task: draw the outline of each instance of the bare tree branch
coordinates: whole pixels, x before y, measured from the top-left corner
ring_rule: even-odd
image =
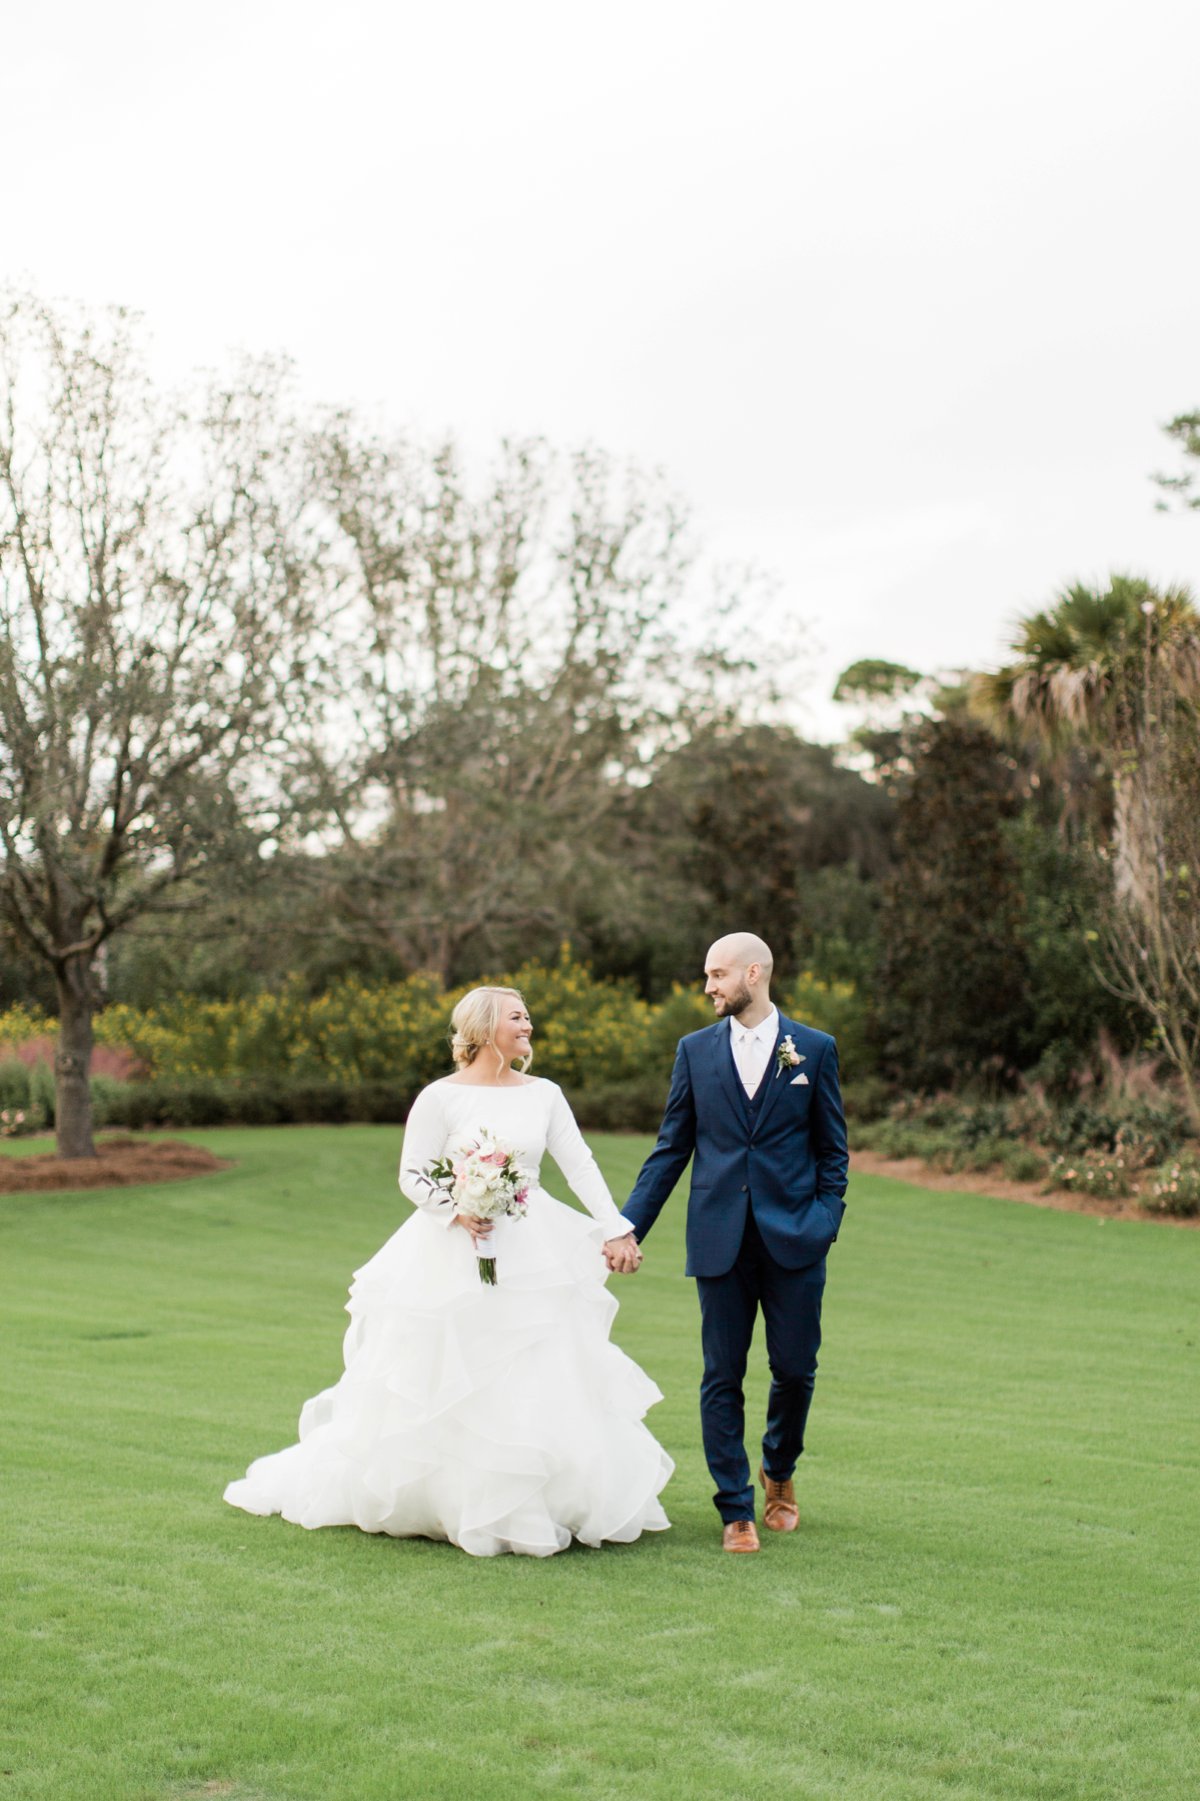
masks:
[[[296,712],[288,681],[296,666],[320,667],[305,647],[321,609],[322,557],[310,534],[305,435],[287,418],[283,372],[270,366],[246,366],[238,381],[189,401],[154,392],[143,370],[133,322],[121,312],[97,317],[11,294],[0,311],[0,904],[15,928],[56,973],[62,1019],[58,1125],[64,1154],[86,1154],[91,1145],[86,1076],[91,1039],[92,964],[100,945],[144,915],[168,907],[176,885],[224,867],[237,845],[250,847],[286,807],[281,749]]]

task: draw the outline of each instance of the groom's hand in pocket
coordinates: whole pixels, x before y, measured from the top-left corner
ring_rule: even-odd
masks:
[[[636,1272],[642,1260],[642,1255],[634,1234],[631,1232],[623,1236],[607,1241],[604,1246],[604,1257],[611,1273],[628,1274]]]

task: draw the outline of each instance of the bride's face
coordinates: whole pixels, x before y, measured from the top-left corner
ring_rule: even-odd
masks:
[[[527,1057],[531,1054],[532,1023],[524,1004],[519,1001],[506,999],[496,1026],[494,1041],[498,1052],[508,1062]]]

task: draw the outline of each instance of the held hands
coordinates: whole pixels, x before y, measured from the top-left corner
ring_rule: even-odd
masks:
[[[623,1236],[608,1241],[604,1244],[603,1253],[609,1272],[621,1274],[635,1274],[644,1259],[633,1232],[629,1232]],[[494,1222],[466,1214],[457,1214],[452,1224],[463,1227],[475,1241],[485,1240],[492,1232]]]
[[[634,1234],[630,1232],[625,1235],[609,1240],[604,1244],[603,1252],[608,1269],[611,1273],[626,1274],[636,1273],[643,1260],[643,1256]]]
[[[636,1272],[644,1259],[633,1232],[629,1232],[623,1236],[607,1241],[602,1249],[609,1272],[628,1275]],[[452,1223],[465,1229],[474,1241],[485,1240],[493,1230],[493,1221],[478,1218],[472,1215],[458,1214]]]

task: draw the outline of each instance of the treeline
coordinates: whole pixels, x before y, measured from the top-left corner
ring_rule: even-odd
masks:
[[[728,726],[702,728],[635,786],[614,775],[575,836],[541,849],[514,824],[514,853],[538,905],[509,914],[482,906],[475,930],[461,935],[444,962],[431,964],[383,930],[366,929],[351,876],[336,883],[322,853],[295,851],[266,860],[237,891],[196,897],[182,928],[149,920],[112,945],[104,969],[105,998],[144,1007],[163,1004],[179,989],[208,1000],[257,994],[295,976],[312,995],[350,979],[369,985],[401,981],[416,973],[432,973],[448,990],[532,960],[553,964],[564,940],[599,979],[628,982],[644,1000],[661,1001],[675,984],[696,984],[708,944],[725,921],[758,920],[776,947],[783,981],[810,969],[856,975],[862,966],[848,944],[870,930],[874,895],[894,860],[895,802],[884,790],[838,763],[831,748],[807,743],[783,726]],[[418,861],[408,878],[421,909],[436,920],[443,874],[434,862],[426,873]],[[487,862],[476,877],[486,891]]]
[[[1115,1050],[1132,1055],[1152,1040],[1146,1014],[1114,993],[1099,948],[1112,882],[1103,839],[1110,810],[1103,770],[1080,759],[1066,783],[1051,781],[970,714],[961,696],[944,713],[911,715],[863,773],[838,766],[833,753],[777,726],[708,733],[664,762],[662,776],[622,797],[611,832],[589,849],[584,880],[563,882],[539,922],[492,926],[461,945],[446,984],[337,918],[336,899],[299,857],[274,856],[235,892],[197,894],[181,922],[145,919],[114,942],[104,962],[101,1000],[114,1027],[134,1014],[172,1022],[170,1038],[121,1034],[148,1066],[176,1079],[187,1073],[185,1053],[165,1054],[189,1019],[199,1074],[245,1076],[271,1062],[270,1035],[300,1005],[328,995],[358,995],[356,1024],[345,1001],[337,1017],[361,1046],[353,1077],[383,1078],[394,1046],[363,994],[420,993],[429,1050],[406,1049],[394,1074],[445,1062],[441,1016],[462,986],[531,965],[558,966],[563,942],[598,982],[621,985],[606,1007],[628,1047],[609,1046],[594,1080],[626,1078],[662,1045],[635,1025],[630,1000],[662,1004],[678,985],[698,992],[703,954],[714,933],[744,922],[766,933],[778,956],[780,993],[804,995],[815,1023],[838,1029],[848,1081],[876,1077],[895,1090],[1010,1089],[1023,1073],[1065,1093]],[[40,964],[8,947],[0,1000],[53,1012],[54,992]],[[246,1003],[239,1017],[269,1021],[234,1063],[222,1063],[204,1029],[229,1001]],[[563,992],[541,982],[543,1005],[559,1004]],[[588,984],[592,1014],[603,1005],[604,990]],[[835,1020],[821,991],[841,995]],[[708,1018],[703,1003],[681,1031]]]
[[[857,1009],[842,1020],[856,1076],[907,1094],[951,1086],[1009,1090],[1023,1077],[1067,1093],[1113,1054],[1155,1058],[1196,1118],[1200,1027],[1196,706],[1200,677],[1196,611],[1189,596],[1121,578],[1102,591],[1070,590],[1024,626],[1008,669],[946,688],[888,664],[857,665],[840,691],[876,710],[849,757],[804,741],[787,723],[794,649],[765,630],[774,615],[753,577],[705,568],[683,509],[661,481],[592,451],[565,457],[538,443],[503,445],[489,468],[469,473],[454,449],[382,435],[348,412],[302,409],[280,368],[248,364],[179,396],[150,383],[136,321],[84,313],[11,294],[0,320],[0,999],[57,1014],[55,1117],[63,1155],[89,1154],[95,1016],[114,1004],[152,1012],[185,1001],[247,1001],[297,983],[306,996],[427,978],[440,993],[530,961],[552,966],[564,941],[594,975],[654,1004],[697,978],[706,945],[722,930],[751,926],[774,945],[782,983],[849,987]],[[1187,414],[1171,428],[1187,460],[1200,454]],[[1187,473],[1166,486],[1190,507]]]

